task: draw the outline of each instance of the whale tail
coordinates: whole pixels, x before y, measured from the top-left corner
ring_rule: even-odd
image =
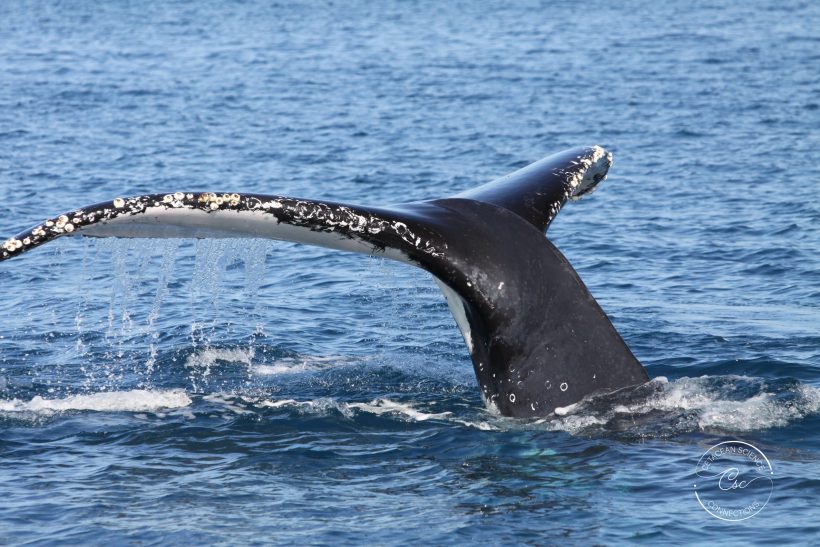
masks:
[[[567,199],[576,199],[593,191],[611,166],[611,155],[600,147],[574,149],[556,154],[480,187],[446,198],[381,207],[370,207],[269,195],[202,192],[180,192],[123,198],[80,208],[47,220],[5,242],[0,249],[0,262],[64,235],[140,238],[167,237],[258,237],[286,240],[387,257],[430,271],[440,286],[468,347],[483,397],[488,406],[507,416],[541,418],[596,391],[611,391],[648,381],[647,375],[567,260],[543,234]]]

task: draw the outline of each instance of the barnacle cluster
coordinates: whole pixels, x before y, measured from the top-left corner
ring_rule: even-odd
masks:
[[[213,210],[219,209],[222,205],[228,205],[232,207],[237,207],[240,203],[241,196],[237,193],[229,194],[219,194],[208,192],[199,195],[197,201]]]
[[[70,233],[74,231],[75,227],[70,221],[69,217],[66,215],[60,215],[54,224],[57,229]]]
[[[12,238],[4,242],[3,247],[4,251],[12,252],[19,249],[23,247],[24,243],[16,238]]]

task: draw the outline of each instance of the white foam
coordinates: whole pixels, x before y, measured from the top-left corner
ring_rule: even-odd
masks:
[[[641,395],[636,391],[633,401],[618,401],[607,404],[608,396],[593,397],[554,411],[557,419],[545,421],[549,428],[575,433],[597,426],[605,426],[619,415],[646,415],[657,411],[694,416],[699,430],[716,430],[742,432],[785,426],[792,422],[820,412],[820,389],[804,385],[798,385],[785,391],[778,391],[767,383],[765,379],[740,376],[704,376],[697,378],[681,378],[670,382],[665,378],[656,378],[646,387],[653,388],[649,396]],[[666,423],[659,420],[658,424],[659,434]]]
[[[416,421],[425,421],[431,419],[442,419],[451,415],[451,412],[431,413],[427,413],[420,411],[407,403],[402,403],[385,399],[378,399],[367,403],[348,403],[348,408],[355,409],[379,415],[389,413],[402,415]]]
[[[191,404],[191,398],[182,390],[151,391],[147,390],[133,390],[129,391],[117,391],[75,395],[59,399],[48,399],[38,396],[28,401],[23,401],[18,399],[6,400],[0,400],[0,412],[21,412],[50,413],[66,411],[134,412],[154,412],[159,410],[185,407]]]
[[[616,424],[623,415],[648,416],[648,420],[642,423],[646,435],[664,435],[671,431],[680,432],[666,419],[653,417],[656,412],[666,413],[674,419],[679,415],[685,415],[687,420],[694,416],[695,420],[690,427],[705,430],[719,430],[741,432],[782,426],[820,411],[820,389],[804,385],[800,385],[774,393],[764,379],[738,376],[705,376],[700,378],[683,378],[672,381],[662,377],[654,379],[641,391],[621,395],[616,399],[611,399],[612,395],[594,397],[556,410],[553,416],[530,422],[509,419],[489,411],[467,416],[448,412],[430,412],[425,403],[402,402],[384,398],[363,402],[341,402],[332,398],[321,398],[301,401],[290,398],[263,400],[243,399],[248,403],[260,408],[284,409],[291,408],[301,413],[322,415],[337,412],[351,419],[360,413],[376,415],[391,415],[410,421],[444,420],[448,422],[482,430],[503,430],[532,427],[563,431],[573,434],[586,434],[592,431],[606,429],[610,423]]]
[[[556,407],[553,412],[558,416],[564,416],[570,414],[576,410],[578,406],[578,402],[564,407]]]
[[[236,414],[247,414],[252,413],[252,411],[237,405],[233,396],[227,394],[215,393],[204,396],[203,400],[220,406]]]
[[[499,430],[499,427],[493,425],[486,421],[474,421],[464,420],[453,418],[450,421],[457,423],[464,426],[478,429],[482,431],[495,431]]]
[[[264,407],[275,408],[280,408],[286,406],[297,406],[301,403],[293,399],[283,399],[285,400],[271,401],[263,401],[260,405]]]
[[[798,386],[797,391],[798,398],[794,405],[777,400],[772,393],[762,393],[743,401],[718,401],[703,410],[698,421],[701,428],[717,428],[735,431],[746,431],[785,426],[791,422],[820,411],[820,390],[807,386]]]
[[[270,400],[256,401],[256,406],[264,408],[277,408],[292,407],[296,409],[299,413],[309,415],[326,415],[332,412],[338,412],[349,418],[352,417],[352,411],[346,403],[341,403],[332,398],[317,398],[319,399],[299,401],[294,399]]]
[[[279,363],[272,365],[260,365],[253,367],[252,371],[255,374],[263,376],[271,376],[291,373],[302,372],[309,370],[308,366],[304,363]]]
[[[295,407],[304,412],[325,413],[330,410],[335,410],[348,417],[353,417],[354,411],[368,413],[377,415],[390,414],[398,415],[414,421],[424,421],[432,419],[445,419],[451,416],[452,412],[430,413],[421,411],[412,404],[399,402],[388,399],[378,399],[367,402],[356,402],[348,403],[326,398],[320,398],[315,400],[299,401],[293,399],[271,400],[260,401],[256,405],[267,408]]]
[[[719,378],[757,386],[759,392],[744,399],[737,400],[721,388],[714,385],[715,377],[704,376],[697,378],[684,378],[668,383],[660,394],[643,403],[628,407],[629,412],[644,413],[655,409],[668,410],[697,411],[699,416],[698,422],[701,429],[717,428],[734,431],[747,431],[782,426],[792,421],[820,411],[820,390],[806,385],[797,386],[792,394],[793,400],[785,401],[770,391],[764,379],[739,376],[725,376]]]
[[[606,424],[608,420],[604,418],[598,417],[591,415],[571,415],[555,421],[548,421],[542,422],[547,425],[547,429],[555,431],[564,431],[572,434],[576,434],[595,426],[601,426]]]
[[[274,363],[257,365],[252,368],[253,373],[259,375],[268,376],[306,372],[320,370],[327,363],[332,363],[337,364],[350,359],[344,357],[330,356],[306,356],[298,358],[282,358],[275,361]]]

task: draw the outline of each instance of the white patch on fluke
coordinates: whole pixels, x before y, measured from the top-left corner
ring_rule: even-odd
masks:
[[[447,302],[449,308],[461,332],[471,356],[473,352],[473,343],[470,325],[467,319],[465,307],[461,297],[451,288],[445,283],[434,276],[436,282],[440,288]]]

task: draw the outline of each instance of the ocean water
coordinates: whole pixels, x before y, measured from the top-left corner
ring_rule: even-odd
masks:
[[[0,3],[0,234],[8,237],[54,214],[115,197],[184,189],[268,193],[376,204],[446,196],[485,182],[566,147],[601,144],[615,154],[609,178],[593,196],[567,206],[550,228],[550,238],[568,257],[654,380],[630,396],[592,399],[547,420],[514,420],[490,414],[481,402],[466,349],[438,288],[426,273],[379,259],[286,243],[252,240],[62,240],[0,265],[0,544],[458,544],[820,543],[820,154],[820,3],[790,1],[626,2],[89,2],[77,0]],[[744,521],[722,521],[703,510],[694,491],[700,459],[711,446],[738,440],[757,448],[771,465],[771,495],[762,510]]]

